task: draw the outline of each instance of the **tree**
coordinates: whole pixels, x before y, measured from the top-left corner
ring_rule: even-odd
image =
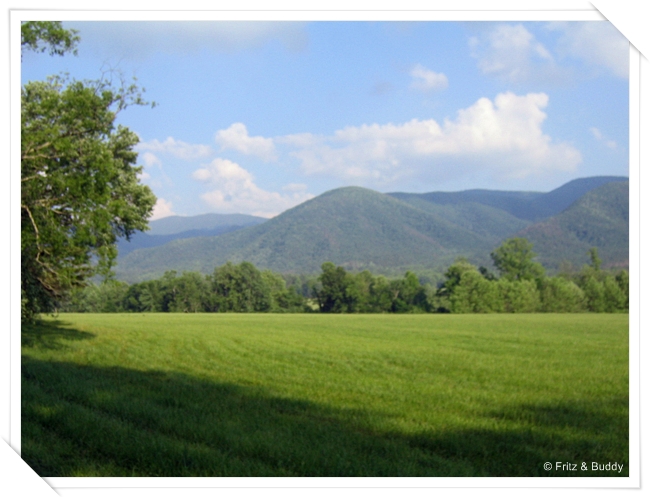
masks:
[[[576,283],[561,276],[556,276],[542,281],[540,296],[541,300],[541,310],[547,312],[580,312],[586,310],[586,301],[584,292]]]
[[[621,270],[616,276],[616,281],[620,288],[623,293],[624,297],[625,297],[624,310],[629,310],[629,273],[625,270]]]
[[[23,306],[23,318],[29,318],[38,313],[52,311],[71,289],[82,285],[91,276],[99,273],[108,276],[117,255],[116,240],[120,237],[128,238],[136,231],[148,229],[147,222],[156,199],[149,188],[139,183],[138,174],[143,169],[136,166],[137,154],[133,149],[139,140],[136,134],[125,127],[115,125],[117,114],[131,105],[144,105],[140,89],[135,85],[113,88],[109,81],[79,82],[55,75],[42,82],[30,82],[21,89],[21,299]],[[22,47],[38,51],[42,41],[51,47],[51,53],[62,53],[74,46],[75,34],[59,32],[60,24],[26,24],[22,28]]]
[[[602,312],[606,311],[605,290],[604,284],[592,275],[588,275],[581,285],[585,295],[588,309],[593,312]]]
[[[598,250],[596,247],[592,247],[589,251],[590,261],[591,265],[589,265],[593,268],[594,272],[598,273],[600,271],[602,260],[599,258],[598,254]]]
[[[322,272],[318,279],[322,283],[322,288],[317,296],[319,303],[320,310],[324,312],[335,312],[339,313],[347,311],[350,298],[347,287],[350,282],[348,278],[347,273],[343,267],[334,265],[332,262],[326,262],[321,265]]]
[[[478,270],[474,269],[475,270],[463,272],[458,283],[454,286],[453,291],[449,297],[450,305],[450,311],[453,313],[486,313],[490,312],[501,311],[499,296],[497,285],[497,281],[491,281],[482,276]]]
[[[439,312],[446,311],[454,313],[468,313],[500,311],[500,303],[495,280],[489,280],[482,275],[478,269],[464,258],[459,258],[449,267],[445,273],[446,280],[437,293],[434,306]]]
[[[80,39],[77,31],[72,29],[68,30],[64,29],[61,22],[41,21],[29,21],[21,24],[21,49],[37,52],[45,52],[49,46],[49,51],[50,55],[63,55],[68,52],[73,52],[76,56],[76,47]]]
[[[407,271],[403,279],[396,280],[391,283],[390,287],[393,292],[393,299],[390,311],[395,312],[427,311],[429,306],[427,300],[426,290],[420,283],[417,277],[414,273]]]
[[[269,312],[272,307],[272,297],[270,288],[259,270],[251,262],[242,262],[238,266],[229,262],[222,266],[216,268],[211,278],[211,283],[214,302],[212,307],[213,311],[228,312]]]
[[[500,311],[512,313],[528,313],[537,311],[540,306],[540,296],[535,283],[530,280],[512,280],[502,279],[496,282],[496,286],[499,294],[498,307],[493,308],[494,311]]]
[[[534,280],[542,277],[545,272],[543,267],[540,263],[533,261],[536,255],[532,250],[533,246],[529,241],[524,238],[512,238],[503,242],[501,246],[491,253],[491,257],[502,278],[509,280]]]

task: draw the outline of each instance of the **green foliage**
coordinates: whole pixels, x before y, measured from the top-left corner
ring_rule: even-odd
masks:
[[[319,278],[322,288],[317,297],[319,302],[319,307],[322,312],[330,312],[339,313],[353,310],[355,302],[356,294],[353,287],[348,288],[352,282],[344,268],[337,266],[330,262],[325,262],[322,266],[322,273]]]
[[[474,268],[473,270],[464,272],[461,276],[459,281],[450,296],[450,311],[453,313],[482,313],[500,311],[500,306],[498,290],[494,282],[486,279]]]
[[[499,306],[494,308],[495,311],[501,311],[511,313],[530,313],[538,311],[540,306],[540,296],[536,284],[529,280],[513,280],[501,279],[496,284],[497,290],[500,300]]]
[[[599,272],[601,268],[602,261],[599,257],[598,255],[598,251],[597,247],[592,247],[589,251],[590,260],[591,264],[592,267],[595,272]]]
[[[584,265],[579,273],[573,276],[574,281],[584,292],[586,310],[594,312],[626,312],[629,308],[629,275],[626,270],[622,270],[615,274],[612,270],[602,270],[598,250],[594,246],[588,252],[592,264]]]
[[[109,275],[116,256],[115,242],[120,237],[128,237],[138,230],[145,230],[156,198],[149,188],[140,184],[137,175],[142,169],[136,166],[137,154],[133,149],[138,142],[137,134],[122,126],[115,126],[116,115],[130,105],[145,105],[138,87],[134,85],[115,89],[108,81],[80,82],[57,76],[24,85],[21,91],[21,271],[22,295],[27,315],[52,311],[70,290],[80,286],[93,274]],[[23,24],[24,45],[33,50],[44,30],[48,33],[45,43],[54,43],[60,35],[55,25]]]
[[[388,279],[381,275],[375,276],[367,270],[354,274],[330,262],[323,263],[320,276],[289,275],[285,278],[269,270],[259,271],[250,261],[236,265],[230,262],[215,269],[211,276],[203,276],[196,272],[185,272],[179,277],[175,271],[166,272],[162,278],[131,285],[119,284],[117,293],[98,292],[105,287],[89,287],[75,294],[62,310],[69,311],[98,311],[227,312],[300,312],[320,311],[326,313],[420,313],[424,312],[485,313],[580,312],[626,312],[629,305],[629,275],[625,270],[615,274],[598,269],[598,265],[585,266],[580,274],[572,276],[568,274],[548,278],[542,275],[534,279],[521,279],[497,278],[483,266],[479,268],[461,257],[444,273],[445,279],[436,291],[425,278],[424,286],[414,272],[407,271],[402,278]],[[118,304],[115,296],[123,296],[123,304]],[[521,246],[531,249],[525,239]]]
[[[304,298],[292,287],[288,287],[282,277],[267,270],[262,273],[250,263],[245,262],[238,265],[229,263],[215,269],[212,275],[205,276],[197,272],[183,272],[180,276],[174,271],[167,271],[162,278],[130,285],[110,280],[99,285],[92,284],[72,292],[68,299],[62,304],[62,310],[70,312],[113,312],[117,311],[138,312],[182,312],[186,313],[209,312],[300,312],[306,310]]]
[[[604,312],[606,308],[605,293],[603,282],[599,281],[595,276],[591,275],[586,277],[582,287],[584,291],[587,303],[588,310],[594,312]]]
[[[77,35],[78,31],[73,29],[67,30],[63,28],[61,22],[45,21],[29,21],[21,23],[21,50],[28,50],[40,53],[44,52],[49,49],[49,55],[63,55],[69,51],[76,55],[77,51],[76,47],[80,39]]]
[[[623,307],[624,311],[629,309],[629,273],[625,270],[621,270],[616,276],[616,281],[623,294],[625,301]]]
[[[374,277],[368,270],[355,274],[347,273],[345,269],[330,262],[322,264],[322,272],[319,278],[320,286],[317,296],[319,307],[322,312],[341,313],[405,313],[431,311],[432,306],[425,287],[421,285],[417,277],[413,272],[407,271],[402,279],[387,280],[384,276]]]
[[[544,269],[542,265],[537,262],[533,261],[536,255],[532,250],[533,246],[526,238],[516,237],[504,241],[501,246],[491,253],[491,257],[495,266],[499,271],[502,278],[513,281],[536,280],[544,275]]]
[[[584,291],[573,282],[562,277],[555,277],[544,279],[541,284],[541,311],[550,312],[580,312],[586,310],[586,300]]]
[[[621,287],[615,277],[611,275],[607,275],[603,281],[604,299],[605,304],[604,309],[605,312],[610,312],[627,311],[629,297]]]
[[[129,285],[125,283],[112,280],[109,280],[98,285],[94,283],[81,287],[72,290],[63,306],[64,311],[76,312],[105,313],[121,312],[125,310],[124,304],[127,294],[130,289]]]
[[[237,265],[230,263],[216,269],[213,274],[211,283],[215,299],[215,311],[251,312],[256,311],[260,312],[270,311],[272,307],[271,290],[268,284],[268,278],[264,279],[261,272],[247,261]]]

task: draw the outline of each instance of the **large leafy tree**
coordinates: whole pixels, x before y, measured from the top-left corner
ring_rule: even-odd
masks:
[[[533,251],[533,245],[527,239],[516,237],[504,241],[500,247],[496,249],[490,254],[495,267],[499,270],[501,277],[507,280],[534,280],[543,277],[545,271],[542,265],[533,259],[537,256]]]
[[[55,75],[46,81],[31,82],[23,86],[21,93],[21,270],[23,318],[53,310],[70,289],[82,285],[88,277],[98,273],[108,275],[117,255],[115,243],[118,237],[128,237],[138,230],[145,230],[156,198],[149,188],[139,183],[138,174],[142,168],[136,165],[137,154],[133,149],[138,142],[136,134],[125,127],[116,125],[117,114],[131,105],[145,105],[138,87],[134,85],[115,88],[107,81],[82,82]],[[22,49],[39,49],[43,44],[51,46],[51,53],[59,54],[75,47],[74,33],[65,34],[59,23],[41,24],[35,29],[22,29]],[[54,33],[55,38],[43,37],[42,33]]]

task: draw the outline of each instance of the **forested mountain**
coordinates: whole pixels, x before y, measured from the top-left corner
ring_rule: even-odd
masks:
[[[207,237],[219,235],[262,223],[268,219],[259,217],[241,214],[219,214],[211,213],[195,216],[171,216],[150,222],[148,232],[136,232],[129,241],[122,239],[118,241],[118,252],[121,258],[134,250],[160,246],[177,239],[184,239],[198,237]]]
[[[587,253],[590,247],[597,247],[605,267],[627,267],[629,263],[629,181],[607,183],[587,193],[561,213],[546,220],[532,225],[518,232],[517,236],[524,237],[533,243],[541,263],[548,268],[558,267],[563,261],[571,263],[576,269],[589,261]]]
[[[480,189],[457,192],[433,192],[421,194],[401,193],[392,193],[388,194],[403,201],[423,207],[426,203],[440,206],[462,206],[475,205],[488,206],[505,212],[519,219],[529,221],[538,221],[560,213],[589,191],[611,182],[627,181],[627,177],[607,176],[598,176],[573,180],[556,189],[547,193],[485,190]]]
[[[167,270],[211,272],[214,268],[227,262],[250,261],[259,268],[288,273],[317,273],[323,261],[331,261],[352,270],[368,269],[377,273],[393,273],[410,268],[444,269],[461,255],[475,263],[490,266],[489,254],[502,240],[515,235],[530,236],[541,262],[555,270],[563,259],[578,264],[587,260],[586,251],[592,246],[598,246],[604,264],[618,264],[627,260],[627,180],[619,177],[599,177],[576,180],[548,193],[475,190],[455,193],[434,192],[427,194],[383,194],[363,188],[349,187],[329,191],[261,224],[211,237],[198,237],[175,240],[159,247],[136,250],[120,258],[116,271],[118,279],[133,281],[159,277]],[[533,222],[544,218],[548,224]]]

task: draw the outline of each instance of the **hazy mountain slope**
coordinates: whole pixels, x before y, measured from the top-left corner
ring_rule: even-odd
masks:
[[[117,270],[119,277],[124,278],[134,274],[152,275],[161,273],[164,268],[208,272],[229,260],[234,262],[249,261],[260,267],[283,272],[317,272],[323,262],[330,261],[356,269],[378,269],[418,264],[433,267],[449,264],[461,252],[469,256],[486,254],[491,248],[490,241],[435,214],[421,210],[386,195],[362,188],[350,187],[331,191],[291,209],[261,225],[218,236],[178,240],[157,248],[134,251],[121,260]]]
[[[202,215],[185,217],[177,216],[172,216],[149,222],[150,230],[146,232],[136,232],[129,241],[125,239],[119,239],[117,244],[119,257],[123,257],[134,250],[160,246],[177,239],[214,236],[238,230],[248,226],[252,226],[265,222],[266,218],[240,214],[218,214],[211,213]]]
[[[224,227],[233,226],[247,226],[266,222],[266,218],[242,214],[223,214],[210,213],[194,216],[171,216],[149,222],[150,229],[145,233],[149,235],[167,235],[180,233],[192,230],[211,230]]]
[[[597,247],[604,266],[627,266],[629,255],[629,181],[608,183],[587,193],[563,212],[542,222],[534,224],[520,231],[517,235],[524,237],[533,243],[540,262],[547,267],[556,267],[563,261],[571,262],[577,268],[589,262],[588,251],[591,247]]]
[[[488,206],[521,218],[520,213],[525,212],[530,204],[531,201],[545,194],[538,192],[525,192],[503,191],[474,189],[458,192],[432,192],[420,194],[406,193],[389,193],[389,195],[406,202],[423,201],[436,205],[449,206],[455,207],[460,205],[469,204]]]
[[[454,204],[437,204],[418,197],[407,197],[400,200],[417,208],[443,218],[456,225],[479,235],[495,243],[511,234],[520,230],[529,225],[530,221],[520,219],[505,211],[491,206],[474,202],[465,202]]]
[[[589,192],[602,186],[614,182],[628,182],[628,177],[606,176],[600,176],[573,180],[554,190],[532,200],[530,204],[531,211],[528,219],[538,221],[560,213],[571,206],[583,196]]]
[[[147,233],[138,232],[132,236],[130,242],[124,239],[120,239],[117,244],[119,257],[122,258],[131,252],[139,249],[155,247],[161,246],[175,240],[199,237],[209,237],[239,230],[247,227],[243,226],[235,226],[229,225],[217,227],[210,229],[198,229],[165,235],[150,235]]]
[[[504,211],[517,218],[530,221],[537,221],[558,214],[578,200],[582,196],[588,192],[607,183],[614,182],[627,181],[627,177],[605,176],[575,179],[548,193],[486,190],[470,190],[458,192],[433,192],[421,194],[403,193],[390,193],[391,196],[410,203],[425,201],[436,205],[455,206],[464,205],[469,203],[487,206]]]

